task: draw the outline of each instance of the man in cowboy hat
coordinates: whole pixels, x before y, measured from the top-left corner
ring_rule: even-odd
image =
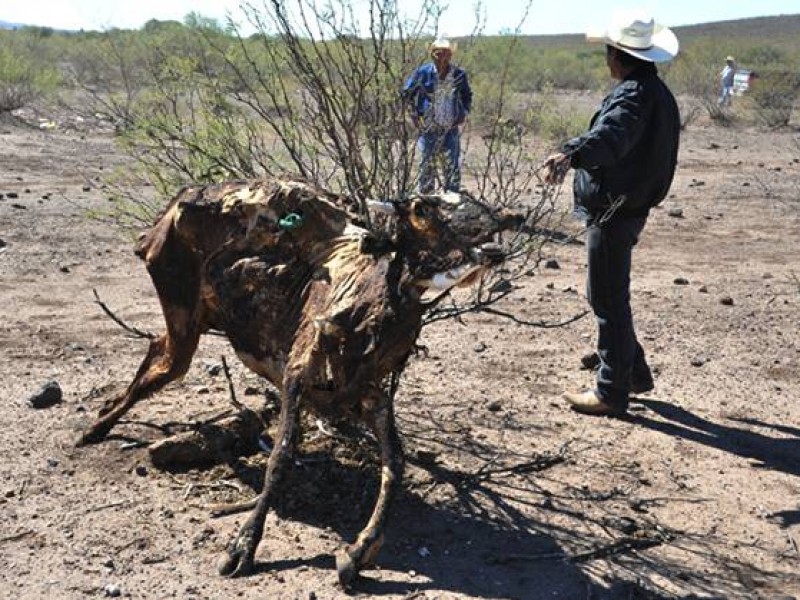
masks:
[[[652,374],[635,333],[630,304],[630,278],[632,251],[645,225],[650,209],[662,201],[671,186],[677,160],[680,124],[679,112],[673,95],[657,74],[655,63],[668,61],[678,53],[678,40],[669,29],[657,25],[649,16],[630,13],[618,16],[600,36],[586,36],[606,43],[606,60],[611,76],[618,81],[592,119],[588,132],[565,143],[561,151],[545,160],[546,182],[560,184],[570,166],[575,170],[574,185],[575,213],[587,223],[586,240],[588,261],[587,296],[598,323],[597,351],[599,364],[594,390],[565,394],[566,400],[580,413],[620,416],[627,411],[629,395],[647,392],[654,387]]]
[[[727,56],[725,60],[726,64],[720,73],[721,91],[719,101],[719,105],[724,108],[730,107],[734,91],[734,80],[736,69],[734,56]]]
[[[471,108],[472,94],[466,71],[462,68],[451,63],[453,46],[448,39],[437,38],[430,46],[431,61],[417,68],[404,85],[403,96],[410,103],[414,120],[419,129],[418,149],[420,156],[420,169],[418,187],[420,193],[432,193],[434,189],[435,156],[444,153],[446,160],[443,182],[445,191],[460,191],[460,127],[464,122]]]

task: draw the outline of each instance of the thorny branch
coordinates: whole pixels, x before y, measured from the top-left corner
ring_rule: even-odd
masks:
[[[228,365],[226,359],[224,355],[221,355],[221,361],[223,372],[227,381],[229,392],[230,402],[238,411],[242,411],[245,407],[238,401]]]
[[[136,337],[148,339],[152,340],[156,337],[153,333],[141,330],[126,323],[113,312],[100,298],[97,290],[93,288],[93,292],[95,299],[95,303],[98,304],[106,315],[122,328],[132,334]],[[216,331],[211,331],[205,332],[209,335],[222,336],[226,335],[221,332]]]
[[[642,537],[633,537],[627,536],[592,550],[571,555],[567,555],[557,552],[534,554],[512,554],[491,558],[490,562],[494,564],[503,564],[511,562],[521,561],[561,560],[571,563],[582,563],[633,551],[651,548],[672,541],[673,536],[663,531],[658,531],[651,535]]]
[[[149,332],[140,330],[138,328],[127,325],[123,320],[116,316],[100,298],[96,289],[93,288],[93,293],[95,298],[95,302],[100,306],[104,313],[122,328],[137,337],[150,339],[154,339],[155,335]]]

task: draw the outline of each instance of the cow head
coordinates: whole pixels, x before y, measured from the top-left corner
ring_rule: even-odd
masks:
[[[444,290],[455,286],[468,284],[488,266],[500,263],[505,257],[501,248],[495,241],[495,235],[501,231],[519,228],[525,220],[523,215],[495,209],[463,191],[459,193],[417,196],[402,201],[370,203],[376,209],[396,216],[396,234],[392,244],[393,249],[404,256],[416,283],[422,287]]]

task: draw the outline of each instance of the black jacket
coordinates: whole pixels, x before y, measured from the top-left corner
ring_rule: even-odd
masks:
[[[625,216],[646,216],[651,208],[661,202],[668,193],[676,168],[680,127],[680,115],[673,95],[659,77],[655,65],[648,63],[637,68],[618,84],[604,100],[599,111],[593,117],[588,132],[567,142],[561,150],[571,158],[571,166],[575,169],[574,188],[576,212],[579,216],[590,218],[598,216],[620,198],[624,201],[614,214]]]

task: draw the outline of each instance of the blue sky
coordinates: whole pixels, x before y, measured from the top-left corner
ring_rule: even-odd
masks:
[[[578,33],[605,24],[610,9],[645,8],[665,25],[673,26],[757,16],[800,13],[800,2],[796,0],[643,0],[634,3],[622,0],[532,0],[530,12],[520,31],[528,34]],[[0,20],[67,29],[139,28],[150,18],[180,20],[191,10],[223,21],[228,12],[241,21],[240,0],[0,0]],[[494,34],[504,30],[514,30],[519,26],[527,0],[490,0],[483,2],[482,14],[486,17],[483,33]],[[477,4],[468,0],[449,0],[450,7],[445,13],[441,23],[442,32],[451,36],[467,35],[475,29]],[[420,0],[399,0],[399,5],[411,15]],[[354,7],[364,0],[352,0]],[[261,0],[250,0],[258,6]]]

